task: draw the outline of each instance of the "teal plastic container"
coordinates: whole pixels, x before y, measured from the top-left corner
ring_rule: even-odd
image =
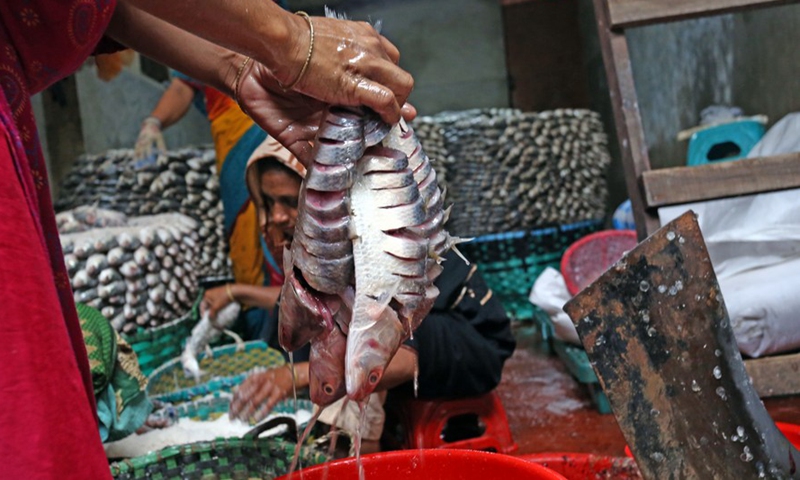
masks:
[[[701,130],[695,133],[690,137],[687,157],[687,166],[696,166],[723,161],[743,159],[765,134],[765,127],[761,122],[754,120],[739,120],[732,122],[718,125]]]

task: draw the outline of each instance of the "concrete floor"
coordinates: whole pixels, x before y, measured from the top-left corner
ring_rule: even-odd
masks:
[[[506,363],[498,392],[505,407],[512,434],[519,447],[518,455],[546,452],[561,452],[590,453],[606,456],[624,456],[625,441],[612,414],[599,414],[593,403],[586,386],[574,380],[559,357],[542,352],[537,343],[520,339],[516,352]],[[800,424],[800,396],[764,399],[765,405],[775,421]]]

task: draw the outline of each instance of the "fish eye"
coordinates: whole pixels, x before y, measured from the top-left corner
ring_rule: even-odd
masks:
[[[334,391],[333,387],[329,384],[325,384],[323,387],[324,394],[331,395],[335,392]]]
[[[368,379],[369,383],[374,385],[375,384],[379,381],[379,376],[377,372],[372,372],[369,377]]]

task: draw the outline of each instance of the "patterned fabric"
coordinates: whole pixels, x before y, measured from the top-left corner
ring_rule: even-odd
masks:
[[[3,318],[0,324],[0,336],[3,340],[0,358],[0,450],[4,454],[3,476],[7,478],[45,479],[95,479],[110,478],[97,430],[93,387],[86,353],[60,245],[45,168],[34,120],[30,97],[73,71],[92,53],[114,9],[115,0],[8,0],[0,3],[0,171],[0,287],[3,294]]]
[[[126,437],[141,427],[152,410],[152,405],[146,396],[147,379],[142,373],[135,353],[113,328],[110,323],[97,309],[78,303],[77,309],[89,359],[94,386],[100,425],[99,431],[102,441],[113,441]]]
[[[106,388],[110,382],[115,363],[117,342],[114,329],[103,315],[96,309],[83,304],[76,304],[77,310],[87,352],[92,377],[95,396],[99,396]]]

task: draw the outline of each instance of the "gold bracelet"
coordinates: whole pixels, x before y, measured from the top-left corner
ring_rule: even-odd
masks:
[[[235,298],[232,293],[231,285],[232,284],[228,283],[226,285],[226,292],[228,297],[232,303],[236,303],[237,302]]]
[[[303,17],[309,25],[310,31],[310,42],[307,56],[299,74],[293,82],[286,86],[285,86],[279,81],[278,83],[281,88],[285,90],[291,90],[301,80],[307,69],[310,63],[311,57],[313,52],[315,36],[314,25],[309,15],[303,11],[297,11],[296,15]]]
[[[237,105],[240,104],[239,97],[239,89],[240,79],[243,72],[248,63],[251,61],[251,57],[247,56],[242,63],[239,68],[235,77],[234,82],[234,100],[236,101]]]

